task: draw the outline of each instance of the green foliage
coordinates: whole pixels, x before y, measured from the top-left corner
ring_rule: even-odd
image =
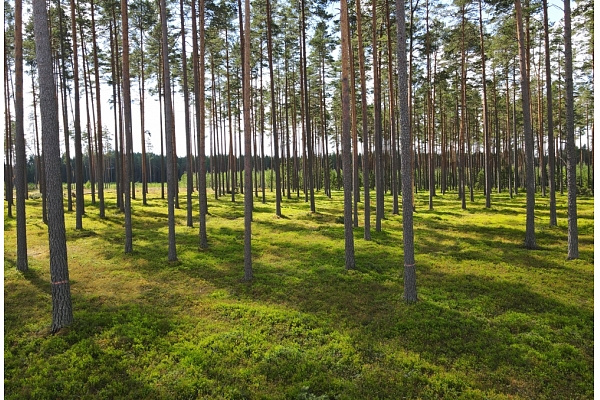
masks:
[[[15,220],[5,217],[5,334],[4,338],[5,396],[9,399],[26,398],[263,399],[392,399],[401,398],[446,399],[593,398],[593,198],[578,199],[580,260],[566,261],[566,196],[557,195],[558,227],[547,227],[548,198],[538,197],[536,205],[538,251],[523,249],[525,198],[492,193],[492,209],[485,209],[482,194],[463,211],[454,193],[435,197],[433,211],[427,210],[427,193],[416,196],[415,239],[419,301],[410,307],[402,301],[402,243],[401,216],[388,214],[381,232],[372,232],[373,241],[362,241],[362,228],[355,228],[356,270],[345,272],[342,215],[342,193],[334,191],[332,199],[317,194],[317,213],[310,213],[308,203],[295,199],[282,201],[283,218],[275,218],[273,193],[267,191],[267,205],[255,202],[252,243],[255,280],[243,283],[243,203],[209,197],[208,250],[197,251],[198,231],[185,226],[185,209],[176,210],[178,262],[167,262],[166,208],[158,187],[151,187],[147,207],[133,200],[134,254],[123,254],[123,216],[115,206],[114,191],[107,190],[107,219],[99,219],[87,196],[85,231],[75,231],[75,213],[66,213],[70,276],[75,324],[53,336],[48,333],[51,310],[46,226],[41,222],[41,199],[27,200],[30,272],[21,274],[16,271]]]

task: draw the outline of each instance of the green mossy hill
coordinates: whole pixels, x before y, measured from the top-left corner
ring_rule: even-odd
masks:
[[[48,334],[51,309],[47,231],[41,217],[41,198],[27,200],[27,230],[30,272],[16,272],[15,220],[4,219],[4,388],[6,399],[403,399],[588,399],[593,397],[594,308],[593,303],[593,198],[582,198],[578,201],[580,260],[566,261],[567,243],[566,196],[557,195],[559,227],[549,227],[548,198],[536,198],[536,237],[539,250],[524,250],[525,195],[510,199],[507,194],[493,194],[491,210],[480,195],[462,211],[455,192],[434,198],[434,211],[429,211],[425,194],[416,197],[415,246],[419,302],[409,306],[402,301],[402,215],[391,215],[391,198],[386,196],[386,218],[381,232],[372,231],[372,241],[363,241],[363,228],[355,228],[356,270],[345,271],[342,214],[343,193],[334,191],[332,200],[317,193],[315,214],[302,199],[282,200],[282,219],[275,216],[274,194],[269,191],[266,205],[256,198],[252,233],[254,282],[243,283],[243,197],[233,204],[228,196],[217,200],[209,193],[208,250],[198,251],[198,197],[194,197],[194,228],[186,227],[185,209],[176,210],[178,262],[167,262],[167,208],[158,188],[151,188],[147,207],[142,205],[140,192],[133,202],[133,254],[124,255],[123,214],[116,210],[114,191],[107,191],[107,218],[99,219],[97,206],[87,203],[82,231],[75,231],[75,213],[66,213],[69,265],[75,324],[55,335]],[[183,190],[179,201],[185,205]]]

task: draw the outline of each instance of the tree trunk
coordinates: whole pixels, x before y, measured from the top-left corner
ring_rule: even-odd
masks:
[[[131,188],[130,183],[131,177],[132,137],[131,100],[130,92],[129,55],[129,40],[127,4],[127,0],[121,0],[122,38],[122,66],[124,117],[125,139],[125,144],[124,179],[124,184],[125,228],[125,253],[129,253],[133,252],[132,239],[131,204]]]
[[[94,152],[94,145],[91,138],[92,136],[92,122],[90,118],[90,108],[88,94],[91,98],[91,81],[88,58],[86,51],[86,44],[84,38],[84,33],[82,24],[79,25],[81,39],[82,57],[83,64],[84,84],[86,104],[86,133],[88,145],[88,158],[89,180],[91,187],[91,196],[92,204],[95,205],[95,195]],[[79,13],[78,17],[81,18],[81,14]],[[92,100],[92,110],[93,108],[93,98]]]
[[[43,157],[43,151],[44,150],[40,151],[40,144],[38,124],[37,107],[37,101],[36,86],[34,78],[34,73],[32,73],[32,86],[34,121],[34,125],[36,141],[36,145],[38,165],[38,175],[40,184],[39,186],[40,192],[42,199],[42,215],[43,223],[46,224],[48,223],[47,216],[47,207],[46,186],[45,169]]]
[[[199,202],[199,249],[205,249],[208,247],[207,239],[206,222],[207,206],[205,152],[205,67],[204,63],[205,59],[204,8],[204,0],[199,0],[199,31],[197,33],[195,0],[191,0],[192,14],[192,32],[194,75],[194,89],[196,109],[196,116],[198,151],[198,164],[199,176],[198,180]],[[198,38],[200,38],[200,47],[198,50]]]
[[[75,15],[75,2],[72,0],[70,1],[71,9],[71,24],[72,40],[73,62],[74,99],[74,121],[75,143],[75,155],[76,159],[75,163],[76,185],[76,229],[80,230],[83,229],[82,224],[82,219],[84,211],[83,178],[82,150],[80,116],[80,103],[78,53],[76,20]]]
[[[367,106],[366,77],[364,51],[362,41],[362,35],[361,12],[360,0],[356,0],[356,10],[357,26],[358,46],[359,64],[361,87],[361,101],[362,123],[363,152],[362,157],[363,182],[364,190],[364,240],[371,240],[370,225],[370,183],[369,158],[368,154],[369,150],[369,140],[368,125]]]
[[[145,138],[146,134],[145,125],[145,82],[144,67],[145,69],[144,60],[144,32],[142,18],[140,17],[139,33],[140,35],[140,67],[139,86],[140,94],[139,92],[140,100],[140,125],[142,158],[141,162],[142,172],[142,204],[147,206],[148,180],[148,173],[146,149]]]
[[[16,209],[17,241],[17,270],[23,272],[28,270],[26,221],[25,202],[27,190],[27,171],[24,126],[24,110],[23,87],[24,80],[23,73],[23,35],[22,12],[22,0],[15,0],[15,44],[15,121],[16,125],[15,140],[16,163],[15,163]]]
[[[96,179],[98,183],[98,203],[100,214],[100,218],[105,218],[106,214],[104,207],[104,161],[102,137],[102,104],[100,100],[100,75],[98,63],[98,47],[96,39],[96,24],[94,4],[94,0],[90,2],[92,18],[92,41],[94,48],[94,71],[96,90],[96,101],[97,125],[96,136],[97,140],[96,147],[97,158],[96,165],[96,170],[98,171]]]
[[[529,249],[536,249],[534,218],[535,196],[535,184],[533,152],[534,150],[533,135],[531,125],[530,109],[529,84],[527,73],[527,57],[524,40],[522,13],[520,0],[515,0],[515,5],[517,21],[517,36],[519,45],[521,82],[523,117],[523,128],[525,139],[525,166],[527,205],[526,228],[524,246]]]
[[[542,0],[542,7],[544,15],[544,30],[545,52],[546,93],[548,141],[548,169],[549,175],[550,219],[550,226],[557,226],[556,201],[555,160],[554,135],[552,93],[552,78],[550,60],[549,35],[548,28],[548,19],[547,0]]]
[[[250,66],[250,58],[251,54],[250,49],[251,42],[250,23],[250,0],[245,0],[244,23],[244,31],[242,47],[243,51],[242,63],[243,67],[242,73],[243,77],[243,102],[244,124],[245,151],[244,158],[245,189],[244,200],[244,280],[249,281],[253,279],[251,244],[251,228],[253,203],[252,192],[252,161],[251,157],[252,149],[252,130],[250,116],[250,109],[251,105],[250,100],[251,95]]]
[[[568,225],[568,259],[579,259],[576,193],[576,154],[574,132],[574,109],[573,76],[573,67],[571,33],[571,19],[570,0],[564,0],[564,20],[565,28],[564,32],[565,42],[565,84],[566,94],[565,98],[566,118],[566,127],[567,177],[568,198],[567,203]]]
[[[466,99],[466,55],[465,32],[465,26],[466,22],[465,15],[466,14],[464,3],[461,9],[461,105],[460,120],[459,157],[459,174],[460,176],[459,191],[461,198],[461,205],[463,210],[466,209],[465,172],[465,139],[467,126]]]
[[[191,145],[191,137],[189,99],[189,94],[187,70],[186,36],[184,21],[184,13],[183,0],[180,0],[180,19],[181,25],[182,47],[181,57],[182,59],[182,65],[184,101],[185,128],[186,134],[186,151],[187,167],[186,176],[187,180],[186,185],[186,205],[187,227],[193,227],[192,204],[193,180],[193,167]]]
[[[407,78],[406,35],[404,3],[396,2],[397,28],[397,55],[399,68],[398,73],[398,84],[400,119],[400,135],[402,154],[401,160],[402,190],[403,238],[404,260],[404,288],[403,299],[408,303],[413,303],[417,301],[416,275],[414,252],[414,242],[412,196],[412,179],[411,156],[412,150],[410,132],[410,122],[408,114],[408,89],[409,83]]]
[[[306,31],[305,0],[301,0],[301,21],[302,54],[303,54],[301,67],[303,71],[304,116],[306,128],[307,146],[307,177],[305,174],[304,178],[308,185],[308,189],[310,196],[310,207],[312,213],[316,212],[314,194],[314,185],[313,168],[314,152],[312,140],[312,136],[310,116],[308,85],[307,66],[306,37]]]
[[[399,213],[398,196],[398,179],[397,174],[398,170],[397,159],[397,141],[395,104],[396,98],[394,94],[393,56],[391,40],[391,27],[389,5],[389,0],[386,0],[386,27],[387,31],[388,69],[389,94],[390,104],[390,110],[389,114],[390,122],[391,148],[391,188],[393,205],[392,214],[396,215]]]
[[[344,182],[344,222],[345,244],[345,268],[348,270],[355,268],[354,246],[352,208],[352,165],[351,140],[350,85],[350,54],[351,50],[348,20],[348,6],[346,0],[341,0],[341,30],[342,86],[342,155]]]
[[[373,69],[373,83],[374,87],[373,91],[374,105],[374,126],[375,164],[376,196],[376,231],[380,233],[381,229],[382,220],[384,217],[384,190],[383,168],[382,131],[381,104],[381,88],[379,62],[378,58],[379,52],[377,44],[378,40],[377,23],[377,13],[376,8],[377,4],[377,0],[373,0],[372,5],[372,21],[373,39],[372,43]]]
[[[486,209],[491,207],[491,179],[490,162],[490,148],[488,112],[487,94],[486,71],[486,62],[484,42],[482,6],[482,0],[479,0],[479,26],[482,70],[481,74],[482,78],[482,91],[483,107],[482,114],[483,118],[482,123],[483,123],[484,145],[484,164],[485,186],[485,195],[486,197],[485,204]]]
[[[56,332],[62,328],[70,325],[73,321],[73,316],[70,290],[62,189],[62,181],[60,171],[60,151],[58,117],[58,106],[55,94],[54,78],[52,68],[51,51],[48,27],[48,19],[45,0],[33,0],[34,31],[36,46],[36,56],[38,69],[41,111],[43,151],[45,159],[45,168],[47,187],[48,209],[48,235],[50,255],[50,267],[52,302],[52,319],[51,332]]]
[[[67,95],[66,78],[67,74],[65,57],[66,51],[64,47],[65,40],[61,40],[61,61],[60,78],[62,97],[62,108],[63,128],[65,148],[65,154],[67,194],[67,209],[70,213],[73,210],[72,205],[72,192],[71,188],[72,178],[71,163],[69,138],[70,138],[68,126]],[[60,9],[59,16],[60,31],[62,32],[63,28],[63,18],[62,20],[63,13]]]
[[[271,15],[270,1],[267,0],[266,4],[267,8],[267,29],[268,51],[270,78],[271,102],[272,129],[274,148],[274,162],[276,191],[276,215],[281,217],[281,182],[279,162],[279,139],[276,121],[276,109],[274,83],[273,60],[272,48]]]

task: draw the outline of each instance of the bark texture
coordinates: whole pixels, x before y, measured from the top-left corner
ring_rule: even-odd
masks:
[[[27,251],[26,222],[25,201],[27,190],[25,139],[24,130],[23,71],[22,20],[22,0],[15,0],[15,117],[16,121],[15,144],[16,160],[15,171],[17,239],[17,270],[24,272],[28,270]]]
[[[570,0],[564,0],[565,47],[565,84],[566,94],[565,98],[566,116],[566,141],[567,163],[567,179],[568,197],[567,201],[568,223],[568,259],[575,259],[579,257],[578,244],[577,210],[576,199],[576,167],[577,161],[575,148],[574,125],[574,104],[573,81],[573,59],[571,32],[571,19]]]
[[[406,27],[404,6],[402,2],[396,2],[397,28],[397,56],[399,68],[398,73],[398,85],[400,120],[400,136],[402,152],[401,163],[402,189],[403,240],[404,250],[404,290],[403,299],[408,303],[417,302],[416,272],[414,253],[414,242],[412,196],[412,177],[411,156],[412,150],[410,132],[410,123],[408,113],[408,88],[406,42]]]
[[[252,193],[252,138],[250,113],[251,113],[250,93],[251,89],[250,84],[250,40],[251,36],[250,31],[250,0],[245,0],[244,22],[243,65],[243,102],[245,151],[244,156],[244,170],[245,182],[244,205],[245,214],[244,221],[244,280],[248,281],[252,280],[253,276],[251,252],[251,229],[253,202]]]
[[[45,0],[33,0],[34,31],[36,44],[36,53],[38,69],[41,111],[42,138],[47,190],[48,224],[52,305],[52,320],[51,331],[54,332],[73,323],[73,317],[69,281],[62,187],[60,168],[60,147],[57,100],[55,96],[55,87],[52,63],[47,11]]]
[[[351,141],[350,89],[350,48],[348,26],[348,6],[346,0],[341,0],[341,37],[342,59],[342,153],[344,192],[344,222],[345,244],[345,269],[355,269],[354,245],[352,211],[352,194],[353,190],[352,183],[352,164]]]
[[[519,51],[522,100],[523,118],[523,126],[525,146],[525,164],[526,186],[526,228],[524,246],[529,249],[535,249],[536,245],[534,223],[535,192],[534,159],[534,150],[533,135],[531,123],[530,108],[529,83],[527,72],[527,57],[524,37],[523,20],[521,4],[520,0],[515,0],[515,5],[517,20],[517,34],[519,47]]]

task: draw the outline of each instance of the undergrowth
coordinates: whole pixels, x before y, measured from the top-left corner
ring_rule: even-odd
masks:
[[[417,196],[414,220],[418,302],[409,306],[402,301],[402,219],[391,213],[391,198],[386,197],[387,206],[381,232],[372,231],[372,241],[363,241],[362,209],[354,232],[357,269],[344,271],[343,193],[334,191],[332,200],[317,193],[316,214],[302,198],[283,199],[282,218],[275,217],[274,194],[268,192],[266,205],[255,197],[252,233],[254,282],[243,282],[243,199],[209,197],[208,250],[198,251],[197,195],[194,199],[194,228],[186,227],[185,209],[176,210],[178,262],[167,261],[167,207],[158,190],[149,194],[148,207],[133,199],[133,254],[124,254],[123,215],[116,209],[114,193],[107,191],[107,218],[99,219],[97,207],[87,202],[82,231],[75,231],[75,213],[66,213],[66,219],[74,324],[55,335],[48,334],[51,312],[47,231],[41,219],[41,199],[27,200],[27,235],[30,271],[22,274],[15,270],[15,220],[4,217],[4,327],[5,397],[11,399],[101,398],[160,399],[442,399],[577,399],[593,398],[593,198],[578,199],[580,259],[566,262],[567,229],[566,196],[558,196],[558,227],[548,227],[548,198],[536,198],[536,250],[524,249],[525,196],[511,198],[506,194],[493,194],[491,209],[485,209],[482,195],[462,211],[455,192],[437,196],[430,212],[425,194]]]

